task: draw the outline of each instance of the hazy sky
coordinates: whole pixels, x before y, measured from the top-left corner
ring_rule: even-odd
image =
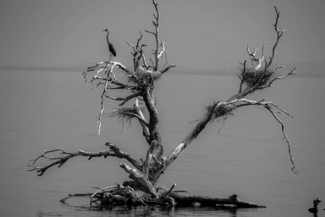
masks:
[[[279,28],[286,28],[285,33],[279,44],[278,57],[275,62],[279,65],[296,62],[307,63],[311,61],[320,61],[325,60],[325,0],[183,0],[157,0],[160,6],[161,18],[161,24],[160,29],[161,39],[168,42],[168,56],[169,62],[177,65],[179,69],[189,68],[210,70],[219,69],[228,69],[247,59],[246,47],[248,43],[253,47],[260,47],[266,39],[266,52],[269,56],[276,37],[276,34],[272,26],[275,20],[275,12],[273,6],[277,6],[280,14]],[[110,32],[110,39],[116,48],[117,54],[116,60],[128,66],[132,64],[130,53],[131,49],[125,42],[135,43],[139,35],[139,31],[153,30],[152,24],[154,8],[150,0],[0,0],[0,66],[9,65],[53,67],[84,67],[103,60],[107,60],[108,52],[103,29],[108,28]],[[145,36],[145,43],[152,46],[154,42],[150,34]]]

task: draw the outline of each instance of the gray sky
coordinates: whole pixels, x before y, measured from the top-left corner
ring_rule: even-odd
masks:
[[[236,67],[241,62],[248,58],[245,47],[249,43],[252,47],[260,47],[266,39],[266,54],[270,54],[276,35],[273,26],[275,19],[274,5],[281,12],[279,24],[280,29],[287,28],[279,44],[278,55],[275,63],[280,65],[293,63],[310,65],[312,60],[320,64],[325,60],[325,12],[325,0],[183,0],[157,0],[160,6],[161,20],[160,30],[161,39],[168,42],[168,56],[169,62],[177,65],[179,69],[187,69],[222,70]],[[9,65],[55,67],[84,67],[103,60],[107,60],[108,52],[104,34],[101,30],[106,28],[110,29],[110,40],[114,45],[118,54],[115,60],[119,61],[128,66],[132,64],[130,53],[131,49],[125,42],[135,43],[139,35],[139,31],[153,30],[152,24],[154,8],[150,0],[1,0],[0,7],[0,66]],[[151,35],[146,35],[144,42],[152,46],[154,42]]]

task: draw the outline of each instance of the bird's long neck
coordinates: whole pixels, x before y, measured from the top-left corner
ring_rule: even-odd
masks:
[[[107,33],[106,38],[109,51],[110,51],[109,44],[109,33]]]
[[[109,44],[109,34],[108,31],[106,37],[109,54],[109,58],[108,60],[110,63],[112,56]]]
[[[314,203],[314,209],[317,210],[318,208],[317,209],[318,203]]]

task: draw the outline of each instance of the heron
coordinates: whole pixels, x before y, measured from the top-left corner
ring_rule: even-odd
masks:
[[[317,207],[318,205],[321,201],[317,198],[313,201],[313,206],[314,204],[313,208],[309,208],[308,211],[312,213],[316,214],[317,217],[318,209]]]
[[[116,56],[116,52],[113,45],[109,42],[109,30],[107,29],[103,29],[105,30],[101,30],[107,32],[107,34],[106,38],[108,46],[109,52],[111,54],[115,57]]]

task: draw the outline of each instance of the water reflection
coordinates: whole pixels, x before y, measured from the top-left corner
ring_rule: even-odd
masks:
[[[63,215],[58,213],[44,212],[40,211],[36,213],[36,217],[50,217],[48,216],[54,217],[63,216]]]
[[[237,213],[251,213],[258,212],[258,209],[252,208],[240,208],[233,206],[227,206],[205,207],[200,206],[186,207],[178,207],[158,206],[140,206],[136,207],[122,206],[107,206],[99,208],[92,208],[89,206],[77,206],[73,205],[65,204],[65,206],[74,207],[75,211],[81,211],[86,212],[84,216],[122,216],[120,217],[136,216],[144,217],[161,216],[216,216],[218,213],[222,216],[232,217],[243,216]],[[44,216],[54,216],[57,214],[45,213],[39,213],[37,217]]]
[[[68,203],[63,199],[61,202],[63,207],[67,207],[76,211],[85,213],[85,216],[140,216],[214,216],[219,213],[222,216],[232,217],[243,216],[237,213],[251,213],[257,212],[262,208],[249,208],[239,207],[232,205],[217,205],[213,207],[210,205],[206,206],[199,203],[194,203],[187,205],[176,205],[175,207],[169,206],[158,205],[142,206],[139,205],[135,207],[126,203],[123,205],[106,205],[90,206],[88,198],[83,196],[85,194],[78,194],[77,198],[73,197]],[[47,213],[43,212],[41,216],[49,215],[52,213]],[[71,195],[68,197],[71,198]]]

